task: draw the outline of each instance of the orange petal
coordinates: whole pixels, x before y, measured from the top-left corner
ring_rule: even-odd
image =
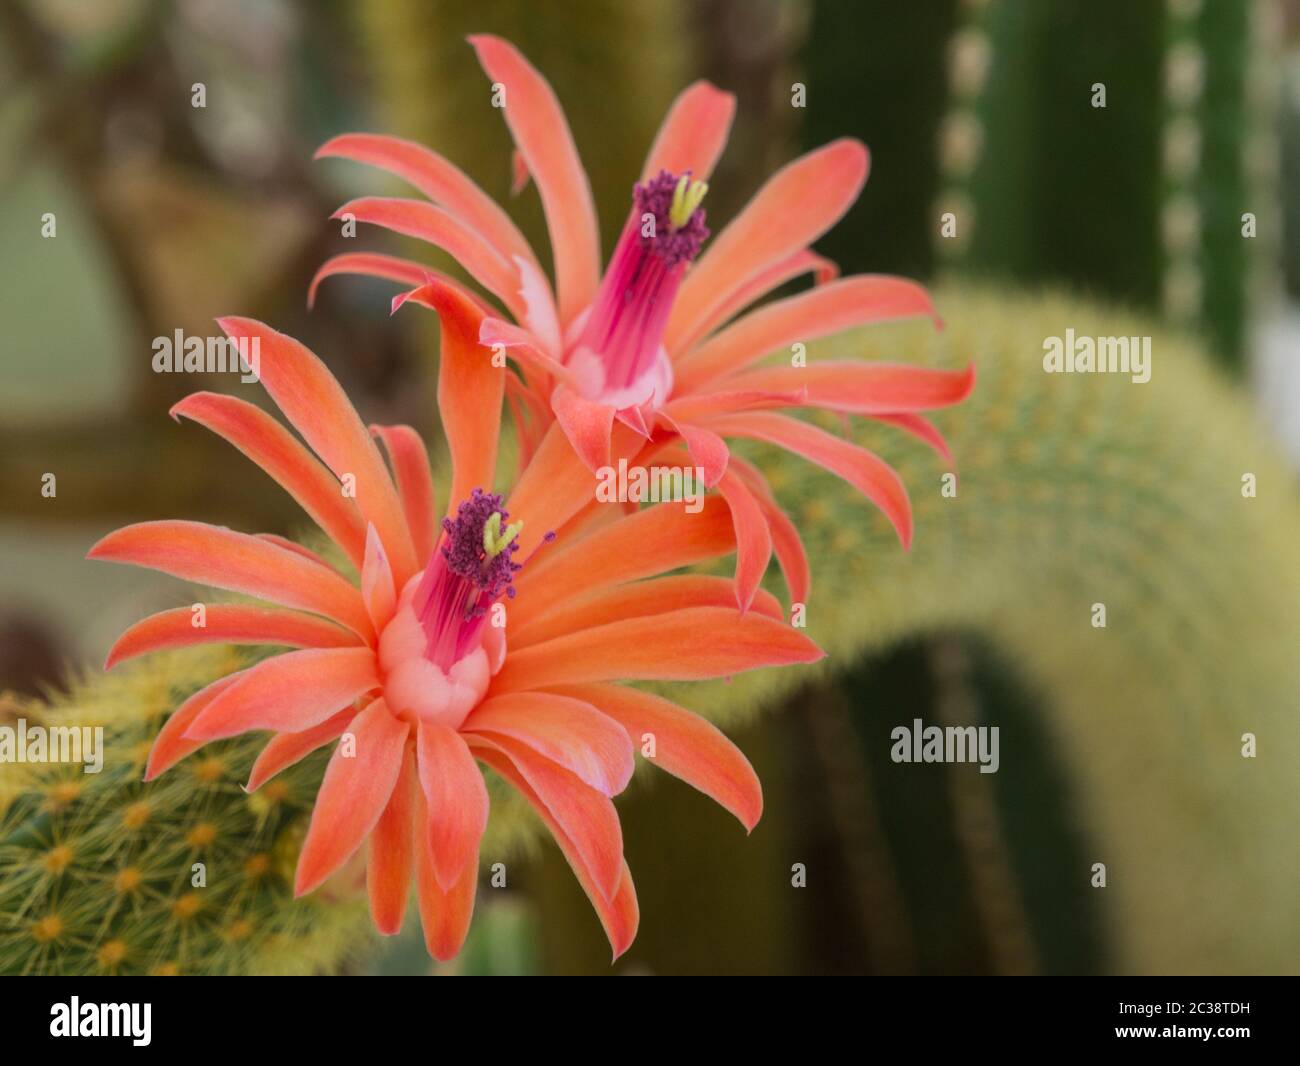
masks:
[[[701,386],[722,375],[735,372],[773,352],[870,323],[936,315],[926,289],[913,281],[884,275],[865,275],[845,278],[766,304],[733,322],[690,353],[683,356],[674,367],[675,392],[678,396],[701,390]],[[809,380],[794,381],[780,375],[741,382],[728,381],[725,388],[786,390],[804,387],[815,388],[820,379],[811,374],[827,364],[816,364],[804,367],[777,367],[809,375]]]
[[[657,176],[662,169],[676,175],[689,171],[696,180],[707,181],[726,144],[737,103],[733,94],[720,90],[707,81],[699,80],[681,92],[670,108],[650,150],[641,175],[642,182]]]
[[[553,422],[508,498],[507,505],[512,517],[525,519],[525,526],[519,536],[518,559],[527,560],[549,532],[556,530],[594,498],[596,478],[578,456],[561,428]],[[615,435],[629,431],[616,427]]]
[[[511,172],[512,176],[510,194],[512,198],[517,197],[527,186],[531,177],[527,168],[527,164],[518,149],[512,149],[511,156]]]
[[[615,408],[585,399],[565,385],[559,385],[552,394],[551,403],[557,421],[578,456],[593,474],[610,465],[611,439]]]
[[[295,764],[320,747],[342,735],[358,712],[351,706],[324,721],[301,732],[288,732],[276,734],[261,751],[254,763],[245,790],[250,793],[257,791],[265,782],[283,770]]]
[[[762,412],[725,416],[708,422],[710,427],[724,436],[737,436],[763,441],[787,449],[829,470],[848,482],[879,507],[894,527],[904,547],[910,547],[912,532],[912,514],[906,488],[894,470],[875,454],[812,425],[784,415]]]
[[[974,384],[974,365],[960,372],[915,366],[870,362],[823,362],[803,367],[784,366],[762,367],[726,379],[727,388],[750,390],[805,390],[803,405],[829,410],[873,416],[930,410],[962,403],[970,394]]]
[[[953,456],[945,438],[939,429],[928,419],[922,415],[914,413],[872,415],[872,420],[898,428],[929,445],[939,456],[949,463],[953,463]]]
[[[530,803],[547,826],[593,906],[611,944],[615,961],[627,950],[635,938],[639,922],[639,911],[632,878],[627,863],[623,862],[615,894],[610,898],[600,891],[579,849],[547,806],[507,757],[499,751],[475,742],[475,754],[512,784]]]
[[[475,229],[507,260],[517,254],[533,260],[532,248],[504,210],[460,169],[436,152],[418,143],[389,136],[354,133],[337,136],[318,149],[314,158],[342,158],[376,167],[398,176]]]
[[[187,397],[171,408],[171,417],[192,419],[230,442],[280,484],[334,542],[340,546],[356,566],[362,560],[365,530],[361,515],[353,502],[342,496],[338,480],[274,418],[247,401],[209,392],[198,392]]]
[[[414,789],[417,828],[414,838],[418,903],[427,950],[437,961],[448,961],[459,953],[466,937],[473,914],[478,878],[478,862],[477,853],[466,865],[459,881],[449,892],[442,889],[435,874],[429,848],[424,796],[420,789]]]
[[[807,390],[795,387],[779,391],[763,389],[692,393],[673,400],[661,409],[660,415],[681,430],[682,424],[725,414],[747,411],[808,406]]]
[[[399,587],[417,570],[414,551],[397,494],[381,456],[339,383],[320,360],[299,342],[255,320],[228,316],[217,321],[231,339],[257,340],[261,350],[261,382],[290,422],[338,478],[355,477],[355,502],[365,520],[375,525],[389,555]]]
[[[312,649],[286,653],[264,661],[244,672],[239,681],[211,702],[185,733],[191,738],[205,741],[232,736],[251,730],[267,729],[276,731],[299,732],[315,726],[379,685],[374,652],[368,648]]]
[[[348,202],[334,212],[331,218],[340,219],[350,215],[358,221],[374,225],[424,241],[450,254],[472,278],[505,304],[516,317],[522,317],[526,309],[519,295],[520,280],[517,268],[495,249],[476,231],[445,210],[433,204],[418,200],[384,197],[361,197]]]
[[[763,802],[761,784],[747,758],[721,731],[701,717],[659,696],[619,685],[597,684],[566,687],[556,690],[587,702],[620,723],[627,731],[634,746],[644,753],[653,741],[653,755],[648,758],[655,765],[693,786],[733,814],[751,832],[761,817]]]
[[[575,598],[566,598],[562,603],[536,617],[527,625],[517,625],[512,615],[508,632],[509,648],[513,651],[571,632],[627,618],[649,616],[695,606],[735,607],[736,587],[734,582],[725,578],[691,574],[660,577],[606,588]],[[781,606],[771,594],[759,588],[751,607],[760,613],[779,620],[783,617]]]
[[[276,603],[317,613],[337,621],[368,640],[374,638],[374,630],[357,590],[334,571],[264,539],[205,524],[178,520],[138,523],[108,534],[89,550],[87,557],[141,566],[209,586],[240,592]]]
[[[768,523],[773,543],[773,548],[787,585],[792,604],[807,604],[811,582],[811,568],[798,529],[775,500],[762,474],[746,461],[733,457],[729,467],[748,484],[763,511]]]
[[[522,625],[573,596],[612,584],[639,579],[727,554],[735,547],[732,519],[724,500],[707,495],[699,512],[690,514],[682,503],[660,503],[619,519],[570,544],[558,543],[524,568],[514,580],[519,594],[507,609],[510,626]]]
[[[264,644],[294,647],[344,647],[359,644],[357,636],[323,619],[302,613],[254,606],[217,604],[204,607],[204,626],[194,626],[195,615],[192,607],[176,608],[151,615],[129,627],[118,639],[108,653],[104,669],[109,670],[119,663],[153,651],[212,643],[233,644]]]
[[[531,331],[494,317],[484,317],[480,331],[479,340],[481,344],[492,347],[500,344],[519,364],[521,369],[535,381],[540,377],[550,377],[567,384],[573,384],[573,374],[539,342],[539,338]]]
[[[739,615],[734,608],[695,607],[664,614],[623,620],[583,630],[511,652],[490,686],[489,695],[595,681],[626,680],[692,680],[728,676],[754,668],[819,661],[824,653],[804,634],[768,617],[752,613]]]
[[[362,598],[377,632],[381,632],[393,616],[396,606],[396,593],[392,571],[376,531],[372,524],[367,533],[366,554],[361,575]]]
[[[490,351],[478,342],[483,312],[455,289],[435,280],[408,294],[407,298],[438,312],[442,332],[438,387],[438,403],[451,455],[452,479],[446,514],[453,516],[475,487],[490,490],[494,477],[506,368],[493,366]]]
[[[742,480],[734,474],[726,473],[717,486],[729,505],[735,530],[737,553],[735,580],[736,601],[741,611],[747,611],[754,600],[772,555],[772,540],[766,517],[758,502]]]
[[[203,710],[247,672],[240,671],[219,679],[196,692],[183,702],[164,724],[154,742],[148,758],[144,780],[149,782],[203,745],[206,741],[193,739],[186,736],[188,728]]]
[[[559,102],[545,78],[509,43],[492,35],[473,35],[469,39],[489,80],[504,87],[504,115],[515,143],[540,194],[552,244],[560,320],[565,326],[593,300],[599,280],[600,260],[598,227],[590,186]]]
[[[390,799],[369,837],[367,869],[367,884],[371,915],[377,930],[384,936],[396,935],[402,927],[413,872],[417,839],[417,805],[415,796],[418,786],[413,753],[406,751],[402,755],[401,768]]]
[[[668,415],[665,411],[665,416],[681,436],[692,459],[703,472],[704,483],[708,488],[717,485],[727,468],[730,457],[730,450],[726,443],[719,435],[702,427],[677,421],[676,415]]]
[[[418,770],[427,812],[427,843],[438,886],[444,892],[450,892],[476,860],[480,841],[488,820],[489,800],[482,774],[464,740],[452,729],[434,722],[421,721],[417,733]]]
[[[397,487],[414,545],[418,562],[423,563],[430,557],[437,539],[437,526],[433,479],[427,450],[418,433],[408,425],[371,425],[371,433],[382,440],[393,468]]]
[[[624,731],[591,706],[579,700],[547,693],[518,693],[485,701],[473,710],[461,728],[465,732],[512,739],[525,745],[571,772],[586,784],[607,796],[617,795],[626,787],[634,768],[632,748]]]
[[[679,349],[683,338],[689,336],[737,290],[766,269],[805,248],[834,225],[856,199],[868,174],[868,154],[863,144],[843,138],[807,154],[782,168],[766,182],[740,214],[716,237],[681,284],[663,343],[671,351]]]
[[[430,276],[442,276],[440,272],[416,261],[375,253],[344,253],[330,258],[318,268],[309,285],[308,307],[313,308],[320,283],[331,276],[349,274],[381,278],[402,284],[409,288],[422,284]]]
[[[810,272],[814,274],[814,284],[822,285],[834,280],[839,275],[839,268],[834,262],[807,249],[802,249],[793,255],[765,268],[739,287],[700,321],[692,331],[678,339],[675,347],[669,350],[675,359],[693,350],[699,340],[743,310],[791,280]]]
[[[277,534],[262,532],[254,536],[289,551],[293,552],[325,569],[342,576],[339,570],[317,553],[297,542]]]
[[[501,752],[525,781],[572,844],[585,870],[602,896],[608,900],[617,890],[622,864],[622,835],[617,813],[609,798],[582,782],[576,775],[538,754],[530,747],[507,737],[475,735],[465,736],[480,757],[484,748]]]
[[[393,716],[382,699],[376,699],[354,719],[348,731],[355,739],[355,754],[345,754],[351,747],[341,742],[331,757],[319,790],[296,870],[294,893],[297,898],[313,890],[343,865],[363,843],[380,818],[391,799],[401,771],[409,725]]]

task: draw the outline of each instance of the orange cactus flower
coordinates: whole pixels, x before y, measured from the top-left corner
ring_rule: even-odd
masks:
[[[763,809],[759,781],[745,758],[714,726],[667,700],[616,682],[722,677],[753,668],[818,660],[820,649],[783,621],[779,604],[765,592],[742,614],[726,579],[665,572],[727,554],[737,545],[724,501],[713,497],[699,514],[665,503],[635,511],[610,506],[553,524],[547,489],[577,479],[552,453],[531,462],[508,502],[491,493],[505,376],[479,344],[483,308],[446,288],[437,290],[444,337],[438,392],[452,460],[449,500],[440,524],[426,449],[410,426],[365,426],[324,364],[301,344],[249,318],[219,320],[229,338],[259,345],[261,382],[305,445],[270,415],[242,399],[209,393],[192,394],[172,410],[226,438],[286,489],[360,571],[359,587],[318,554],[288,540],[187,521],[146,522],[112,532],[90,549],[89,558],[139,565],[267,602],[208,605],[204,627],[194,627],[190,608],[165,611],[136,623],[114,644],[106,666],[159,649],[213,642],[293,647],[207,686],[184,702],[163,726],[149,757],[145,779],[154,778],[211,740],[264,729],[274,733],[251,769],[250,791],[326,743],[341,739],[328,764],[296,870],[295,893],[310,893],[367,844],[367,887],[375,925],[386,935],[399,931],[413,880],[428,949],[438,960],[455,956],[465,939],[475,898],[480,842],[489,813],[481,762],[519,790],[548,826],[599,915],[617,958],[635,937],[639,912],[612,797],[629,783],[636,748],[653,734],[656,764],[711,796],[751,829]]]
[[[507,380],[526,456],[559,430],[593,472],[625,456],[640,465],[674,442],[684,445],[695,465],[730,503],[738,541],[737,598],[747,608],[774,550],[796,603],[808,598],[808,564],[797,532],[773,499],[761,474],[746,464],[730,464],[726,438],[750,438],[786,448],[844,478],[884,512],[906,548],[913,532],[908,491],[892,468],[868,450],[778,410],[803,407],[864,416],[912,433],[948,457],[946,442],[922,412],[962,402],[973,386],[974,373],[861,362],[823,362],[807,366],[759,365],[765,355],[863,324],[935,314],[924,288],[905,279],[873,274],[837,279],[838,269],[809,248],[853,205],[868,175],[868,152],[857,140],[839,139],[781,168],[709,245],[703,203],[710,174],[725,145],[735,106],[734,97],[701,80],[678,96],[648,154],[624,229],[602,278],[596,217],[588,181],[559,102],[543,76],[508,42],[482,34],[469,38],[490,81],[504,95],[503,112],[515,143],[516,185],[531,174],[542,201],[554,256],[554,292],[527,241],[502,209],[448,159],[418,144],[385,136],[349,133],[327,142],[316,156],[354,160],[399,175],[428,199],[363,197],[345,204],[338,213],[427,241],[452,254],[504,311],[485,314],[479,340],[513,356],[521,375]],[[414,261],[356,252],[328,260],[311,283],[311,299],[322,279],[342,272],[377,276],[419,287],[397,299],[436,305],[461,287]],[[807,291],[748,310],[785,282],[811,272],[819,284]],[[590,497],[579,491],[566,502],[571,514]]]

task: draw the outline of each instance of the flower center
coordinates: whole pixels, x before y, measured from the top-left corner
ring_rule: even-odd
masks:
[[[502,496],[475,489],[469,499],[460,505],[455,520],[444,519],[442,544],[435,552],[414,595],[412,606],[427,638],[425,657],[445,671],[477,645],[491,604],[503,594],[513,599],[512,577],[523,565],[512,561],[523,522],[514,522],[502,530],[501,523],[509,514],[502,508]]]
[[[505,630],[489,624],[492,604],[502,596],[514,597],[513,576],[523,567],[513,559],[522,522],[503,525],[508,517],[501,496],[477,489],[460,505],[455,519],[443,519],[443,535],[424,573],[411,579],[401,593],[396,613],[380,635],[379,654],[385,697],[391,710],[400,717],[434,721],[457,729],[481,698],[505,656]]]
[[[709,235],[701,205],[708,188],[707,183],[692,180],[688,172],[678,176],[662,170],[658,176],[634,187],[634,207],[618,243],[575,348],[576,368],[590,384],[587,398],[607,400],[618,406],[632,406],[650,400],[662,339],[681,278]]]

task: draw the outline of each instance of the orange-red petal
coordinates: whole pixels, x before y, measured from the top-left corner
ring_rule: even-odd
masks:
[[[278,733],[267,744],[259,754],[250,772],[249,782],[244,786],[247,792],[255,792],[268,780],[285,769],[295,764],[320,747],[341,735],[358,712],[351,706],[322,722],[303,731]]]
[[[612,899],[600,890],[579,849],[552,812],[504,753],[475,741],[476,755],[510,782],[532,805],[549,829],[594,908],[612,947],[614,961],[626,951],[635,938],[639,922],[639,911],[631,874],[624,860],[616,888]]]
[[[148,757],[144,781],[151,781],[203,745],[206,741],[189,738],[186,734],[191,724],[205,708],[246,673],[242,671],[228,675],[213,682],[187,698],[173,713],[164,724],[154,742]]]
[[[320,284],[328,278],[339,275],[354,275],[380,278],[402,284],[409,288],[422,284],[430,276],[443,276],[439,272],[419,262],[389,255],[362,252],[340,254],[330,258],[318,268],[309,285],[307,304],[313,308]]]
[[[340,742],[325,771],[296,870],[294,894],[299,897],[319,886],[354,854],[378,822],[392,796],[400,774],[409,724],[393,716],[382,699],[376,699],[354,719],[348,731],[355,740],[355,753],[348,755],[349,746]]]
[[[374,630],[357,590],[334,571],[268,540],[224,528],[182,520],[165,520],[128,525],[105,536],[90,549],[86,558],[125,563],[154,569],[182,579],[243,593],[286,606],[310,611],[335,620],[368,640],[374,638]]]
[[[355,502],[365,520],[375,525],[387,549],[399,587],[417,570],[414,551],[395,487],[379,452],[343,390],[323,362],[298,341],[250,318],[226,317],[217,321],[231,339],[257,340],[260,347],[260,375],[262,383],[286,417],[338,478],[350,475],[355,479]]]
[[[489,695],[597,681],[626,680],[696,680],[726,676],[761,667],[816,662],[825,654],[803,633],[765,616],[717,607],[694,607],[643,618],[627,619],[586,629],[511,652],[490,686]]]
[[[773,548],[790,594],[792,604],[807,604],[811,582],[811,568],[798,529],[776,501],[763,475],[747,461],[733,456],[730,466],[746,483],[754,494],[767,519],[773,543]]]
[[[483,777],[466,743],[456,731],[435,722],[423,721],[418,724],[417,739],[418,771],[427,813],[427,843],[438,887],[444,892],[451,891],[476,859],[489,814],[489,800]]]
[[[763,803],[761,784],[746,756],[718,729],[701,717],[659,696],[624,686],[605,684],[566,686],[555,690],[590,703],[625,727],[634,746],[644,754],[652,743],[653,755],[647,756],[653,764],[693,786],[732,813],[750,832],[761,818]]]
[[[108,653],[104,669],[109,670],[119,663],[153,651],[212,643],[235,644],[265,644],[304,648],[346,647],[360,643],[356,635],[326,620],[304,613],[247,605],[215,604],[204,606],[203,625],[196,627],[194,607],[181,607],[153,614],[132,625],[118,639]]]
[[[355,565],[359,566],[362,558],[365,530],[361,515],[353,502],[342,496],[338,480],[274,418],[249,402],[234,397],[208,392],[198,392],[173,405],[170,414],[175,418],[189,418],[229,441],[285,489],[327,535],[341,547]]]
[[[334,137],[316,151],[315,158],[342,158],[376,167],[398,176],[474,228],[502,255],[508,258],[518,255],[533,259],[531,247],[505,211],[460,169],[436,152],[418,143],[389,136],[360,133],[351,133]]]
[[[371,432],[383,442],[391,463],[399,495],[411,534],[418,562],[424,562],[430,557],[437,539],[437,520],[433,479],[427,450],[418,433],[410,425],[370,425]]]
[[[766,412],[754,412],[727,416],[709,421],[709,427],[725,436],[737,436],[763,441],[789,450],[829,470],[845,480],[878,506],[892,524],[905,548],[910,546],[912,531],[912,513],[906,487],[895,471],[874,453],[805,422],[783,415]]]
[[[592,593],[564,600],[524,625],[518,625],[512,615],[508,632],[509,647],[513,651],[571,632],[627,618],[661,614],[693,606],[735,606],[736,588],[734,581],[720,577],[691,574],[658,577],[600,589]],[[759,588],[751,608],[776,620],[783,617],[781,606],[771,594]]]
[[[336,219],[351,216],[358,221],[379,226],[426,242],[449,253],[473,279],[504,304],[515,316],[522,316],[526,309],[519,295],[520,281],[519,273],[513,262],[503,256],[479,233],[452,214],[434,204],[418,200],[387,197],[360,197],[341,206],[331,217]]]
[[[611,437],[615,412],[614,407],[586,399],[562,383],[552,393],[551,401],[556,420],[578,456],[593,474],[610,466]]]
[[[418,789],[414,754],[407,749],[403,754],[398,778],[387,804],[369,837],[367,863],[367,885],[371,916],[378,931],[385,936],[395,935],[401,930],[411,883],[417,845],[417,804],[415,793]]]
[[[719,490],[729,505],[735,531],[737,550],[735,581],[736,601],[741,611],[747,611],[752,604],[771,558],[773,545],[767,519],[758,501],[742,480],[735,474],[727,472],[718,483]]]
[[[931,410],[961,403],[970,395],[974,384],[974,366],[958,371],[876,362],[821,362],[803,367],[779,366],[757,368],[726,379],[726,387],[744,390],[805,390],[802,405],[824,409],[871,416]]]
[[[579,700],[550,693],[526,692],[488,699],[475,708],[462,726],[464,732],[516,740],[570,771],[586,784],[607,796],[617,795],[626,787],[634,768],[632,748],[624,731],[590,705]]]
[[[679,290],[663,342],[670,352],[679,349],[683,338],[695,335],[700,325],[728,301],[731,295],[766,269],[787,259],[825,233],[855,201],[867,175],[868,157],[865,147],[852,139],[841,139],[807,154],[780,169],[764,185],[739,215],[714,238],[711,244],[685,278]]]
[[[480,34],[468,38],[488,78],[504,90],[504,115],[516,145],[541,197],[553,250],[558,307],[561,323],[567,325],[594,297],[599,280],[600,259],[598,226],[589,183],[559,101],[547,81],[509,42],[495,36]]]
[[[523,779],[571,844],[598,892],[606,899],[613,897],[617,890],[622,867],[622,835],[617,813],[609,798],[586,784],[573,773],[535,752],[531,747],[507,737],[473,734],[465,737],[480,757],[484,747],[502,754]]]
[[[374,652],[368,648],[312,649],[290,652],[268,659],[245,671],[237,682],[213,700],[190,725],[185,735],[205,741],[232,736],[252,730],[300,732],[320,723],[379,685]]]
[[[683,90],[673,102],[658,132],[646,159],[641,176],[643,182],[655,177],[664,169],[676,176],[689,171],[695,180],[707,181],[726,144],[735,112],[736,100],[734,94],[720,90],[706,80],[698,80]]]
[[[906,279],[882,275],[862,275],[840,279],[767,304],[733,322],[677,361],[674,368],[675,390],[679,396],[695,391],[714,379],[739,370],[775,351],[829,336],[860,325],[936,314],[928,294],[921,285]],[[780,384],[727,382],[726,389],[746,388],[784,390],[800,387],[800,383],[779,380]],[[816,369],[815,365],[797,368],[799,374]]]
[[[451,456],[452,478],[446,512],[452,516],[474,488],[491,489],[495,470],[506,369],[492,366],[491,351],[478,342],[484,313],[457,289],[435,280],[406,295],[407,299],[437,311],[442,333],[438,386],[438,402]]]
[[[630,581],[711,559],[733,550],[735,544],[732,520],[724,500],[707,495],[699,513],[689,513],[681,503],[659,503],[612,522],[569,544],[557,543],[518,574],[515,583],[520,595],[507,607],[511,625],[521,625],[582,592],[625,581]]]
[[[391,568],[376,530],[371,524],[367,533],[366,554],[361,574],[361,587],[363,600],[377,632],[381,633],[395,612],[397,595]]]
[[[448,892],[442,889],[435,874],[429,848],[424,796],[419,788],[414,790],[416,810],[416,829],[415,838],[417,897],[426,946],[431,956],[440,961],[448,961],[459,953],[467,935],[472,917],[478,882],[478,861],[477,854],[466,865],[458,882]]]

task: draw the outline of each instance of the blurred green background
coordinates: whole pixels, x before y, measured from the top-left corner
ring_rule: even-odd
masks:
[[[350,195],[401,188],[310,155],[329,135],[356,128],[412,137],[440,149],[504,202],[539,248],[546,244],[535,192],[510,200],[510,142],[463,36],[479,29],[509,36],[551,80],[565,106],[593,183],[609,248],[642,157],[670,100],[687,81],[704,76],[739,95],[737,125],[708,199],[714,231],[784,159],[840,135],[860,136],[873,150],[873,170],[862,200],[817,249],[852,271],[1066,289],[1159,317],[1200,339],[1222,371],[1257,395],[1258,422],[1300,454],[1296,295],[1300,293],[1299,5],[1261,0],[915,0],[699,0],[446,3],[414,0],[0,0],[0,487],[0,688],[28,695],[59,684],[70,664],[99,659],[117,631],[146,612],[176,603],[181,584],[81,561],[96,536],[125,521],[175,515],[291,535],[302,521],[292,503],[215,437],[171,423],[165,411],[181,394],[231,383],[151,372],[153,337],[209,333],[218,314],[253,314],[300,338],[328,362],[368,420],[409,422],[435,439],[433,316],[388,316],[390,286],[354,279],[330,281],[309,313],[305,287],[320,261],[350,247],[412,252],[374,231],[350,243],[327,216]],[[720,810],[666,775],[638,782],[619,804],[642,904],[642,934],[614,973],[1100,973],[1117,957],[1086,875],[1096,842],[1076,812],[1072,778],[1027,681],[978,633],[943,633],[916,639],[806,689],[735,736],[764,780],[766,816],[750,839]],[[609,972],[607,947],[569,870],[549,844],[512,869],[508,890],[484,894],[468,950],[450,972]],[[940,722],[955,701],[1002,728],[1002,771],[985,779],[962,767],[893,765],[888,733],[902,716]],[[357,965],[359,972],[414,973],[431,969],[416,935]],[[791,891],[788,867],[797,860],[815,872],[806,890]],[[962,220],[956,240],[940,237],[939,216],[950,209]],[[1258,214],[1259,236],[1242,240],[1240,214]],[[38,491],[45,471],[57,471],[57,498]],[[1106,109],[1089,107],[1094,83],[1106,85]],[[57,239],[41,237],[45,214],[56,216]],[[806,86],[807,107],[790,106],[795,83]],[[191,106],[194,84],[204,84],[206,107]]]

